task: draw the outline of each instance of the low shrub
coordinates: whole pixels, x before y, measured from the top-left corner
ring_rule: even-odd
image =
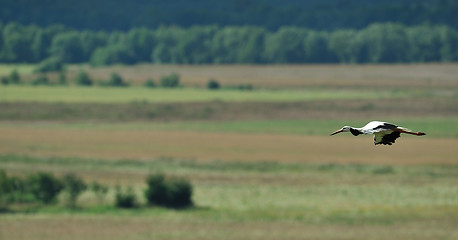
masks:
[[[1,77],[0,81],[2,85],[8,85],[9,83],[10,82],[8,77],[4,76],[2,77]]]
[[[28,177],[27,182],[27,188],[37,201],[46,204],[51,204],[55,202],[58,195],[61,191],[63,189],[63,185],[61,181],[52,175],[48,173],[37,173]]]
[[[180,78],[178,74],[174,73],[171,74],[166,76],[162,76],[160,79],[160,85],[161,87],[170,88],[174,88],[179,86],[179,84]]]
[[[149,80],[148,78],[144,84],[145,87],[149,87],[152,88],[156,87],[156,84],[153,79],[150,78]]]
[[[93,81],[85,71],[80,71],[76,77],[75,80],[75,84],[81,86],[89,86],[93,85]]]
[[[116,189],[115,202],[115,206],[119,208],[133,208],[137,206],[136,197],[136,196],[132,188],[130,187],[125,191],[122,190],[121,187],[117,186]]]
[[[123,87],[128,86],[128,85],[119,74],[113,72],[112,74],[111,72],[110,78],[107,83],[106,85],[108,86],[119,87]]]
[[[78,197],[82,192],[86,190],[87,186],[81,178],[73,174],[68,174],[64,176],[62,181],[64,190],[68,195],[67,201],[67,205],[72,208],[76,208],[76,202]]]
[[[12,84],[19,84],[21,83],[21,79],[19,74],[17,70],[14,70],[10,73],[9,78],[9,83]]]
[[[166,207],[173,208],[183,208],[188,207],[193,205],[192,198],[192,186],[188,180],[179,178],[167,178],[162,174],[156,174],[148,176],[147,181],[147,188],[144,193],[147,200],[148,205],[153,205]]]
[[[210,79],[207,84],[207,89],[214,90],[219,89],[220,87],[219,81],[218,83],[216,80],[212,79]]]

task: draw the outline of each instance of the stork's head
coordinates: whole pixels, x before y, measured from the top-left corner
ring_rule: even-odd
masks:
[[[332,135],[330,136],[343,132],[349,132],[351,128],[350,126],[345,126],[340,129],[336,131],[329,135]]]

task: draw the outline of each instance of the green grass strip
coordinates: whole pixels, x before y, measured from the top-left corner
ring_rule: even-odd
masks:
[[[391,91],[349,90],[261,90],[243,91],[230,89],[212,90],[193,88],[185,88],[169,89],[159,88],[151,89],[143,87],[127,87],[123,88],[105,87],[61,87],[56,86],[52,87],[14,86],[0,86],[0,102],[50,102],[83,103],[93,102],[104,103],[118,103],[140,101],[155,102],[159,103],[164,102],[194,102],[217,101],[239,101],[278,102],[318,100],[330,99],[365,99],[394,98],[406,96],[407,92]]]

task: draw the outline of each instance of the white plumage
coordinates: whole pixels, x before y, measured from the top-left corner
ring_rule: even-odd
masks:
[[[401,127],[395,125],[390,123],[379,121],[372,121],[361,128],[356,128],[348,126],[345,126],[331,134],[331,136],[342,132],[351,132],[355,136],[362,134],[374,134],[374,144],[377,145],[377,144],[392,145],[396,139],[400,137],[400,133],[405,133],[414,135],[419,136],[426,135],[422,132],[414,132],[408,129]]]

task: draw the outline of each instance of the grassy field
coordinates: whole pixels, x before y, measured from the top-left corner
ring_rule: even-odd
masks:
[[[146,65],[105,67],[91,68],[87,66],[70,66],[67,73],[70,78],[83,68],[95,79],[106,79],[111,72],[117,72],[134,85],[129,88],[0,86],[0,168],[12,175],[20,176],[39,171],[51,172],[59,176],[74,172],[88,182],[98,181],[111,187],[103,205],[98,205],[94,194],[86,191],[78,200],[79,209],[71,210],[60,204],[43,208],[0,213],[0,239],[242,239],[458,239],[458,145],[457,64],[394,65],[190,66]],[[115,185],[132,186],[140,198],[145,187],[145,176],[156,172],[188,178],[194,186],[194,208],[183,210],[142,207],[130,210],[119,210],[112,206]],[[328,135],[344,125],[361,126],[371,120],[385,120],[428,134],[422,137],[406,135],[399,138],[393,146],[373,146],[372,136]],[[183,87],[178,89],[149,89],[138,86],[149,77],[156,79],[172,72],[180,73]],[[203,88],[210,77],[226,85],[251,84],[256,88],[252,92],[227,89],[210,91]],[[33,66],[2,65],[0,74],[6,75],[16,68],[25,81],[36,76],[30,72]]]
[[[108,103],[139,102],[145,101],[158,103],[165,102],[191,102],[214,101],[222,101],[237,102],[241,101],[270,102],[288,102],[317,100],[328,99],[326,100],[365,99],[398,98],[406,95],[406,93],[399,91],[370,91],[360,90],[356,91],[348,90],[267,90],[242,91],[238,90],[224,90],[212,91],[194,88],[172,89],[150,89],[142,87],[124,88],[82,87],[43,87],[21,86],[10,86],[6,87],[0,87],[0,102],[52,102],[75,103]]]
[[[250,134],[276,134],[283,135],[326,136],[344,124],[348,125],[359,126],[366,124],[366,120],[342,119],[329,119],[287,120],[268,120],[227,121],[194,121],[152,122],[50,122],[44,122],[40,121],[36,122],[29,121],[23,122],[0,122],[0,127],[3,131],[14,128],[33,129],[45,129],[59,131],[77,130],[84,131],[142,131],[151,132],[160,131],[183,132],[216,133],[238,133],[247,135]],[[385,120],[397,123],[402,126],[408,126],[414,130],[423,129],[421,130],[428,133],[428,138],[458,138],[458,118],[450,117],[433,117],[429,118],[389,118]]]
[[[146,161],[132,160],[105,160],[90,158],[44,158],[1,155],[0,162],[10,173],[21,174],[31,171],[31,168],[53,172],[58,175],[69,171],[81,173],[88,181],[96,180],[112,186],[120,182],[135,186],[139,197],[144,188],[143,181],[148,173],[158,171],[189,178],[195,186],[193,198],[197,206],[192,210],[178,211],[155,208],[143,208],[131,210],[117,210],[111,207],[94,207],[94,197],[89,194],[83,195],[78,203],[86,209],[70,211],[60,206],[56,206],[39,210],[33,214],[1,214],[0,232],[9,239],[59,239],[71,233],[71,239],[79,239],[96,236],[101,239],[276,239],[301,239],[305,237],[320,239],[452,239],[458,232],[455,227],[458,222],[458,196],[457,181],[458,167],[454,166],[428,165],[400,166],[353,164],[263,162],[212,161],[208,162],[184,160],[169,158],[150,159]],[[19,231],[26,226],[28,231]]]

